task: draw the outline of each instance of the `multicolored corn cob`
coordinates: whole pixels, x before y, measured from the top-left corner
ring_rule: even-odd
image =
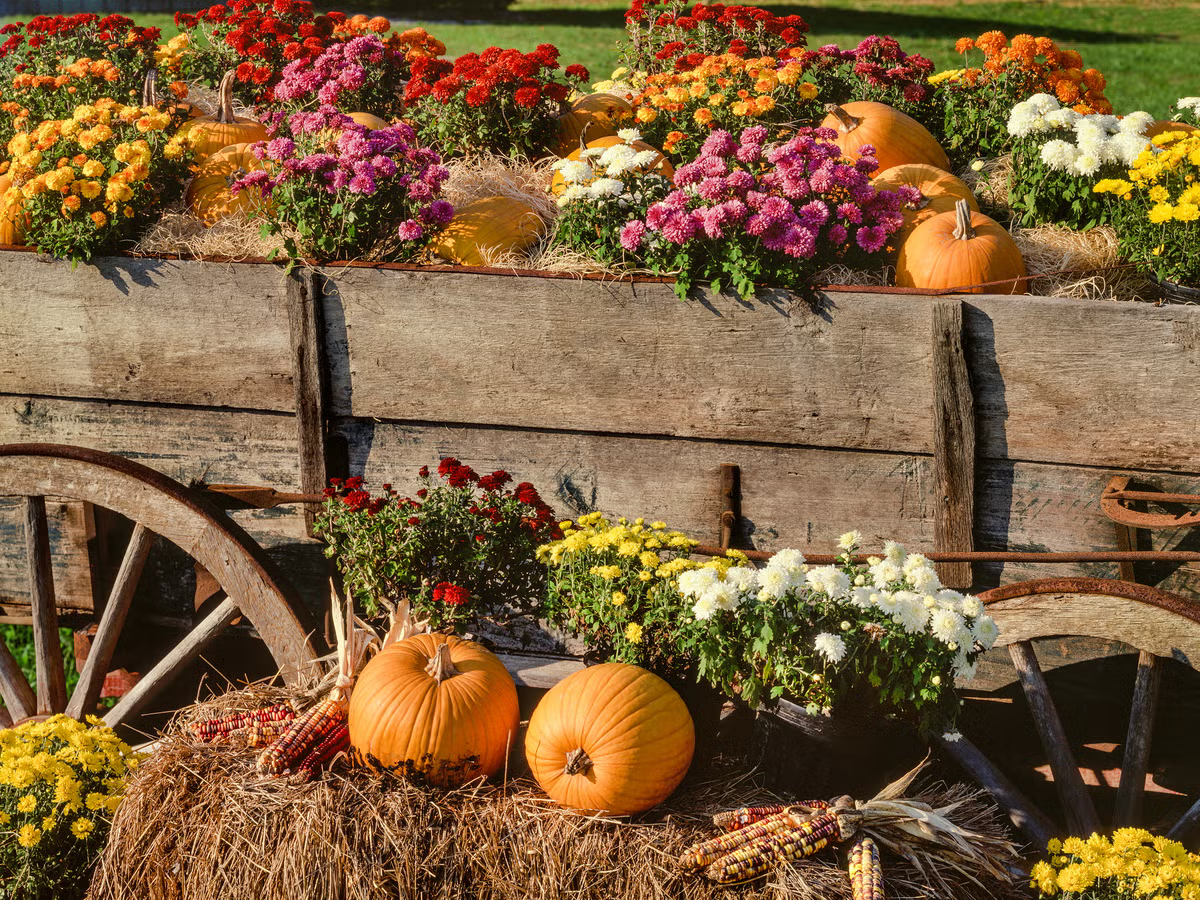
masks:
[[[323,742],[312,750],[302,761],[296,771],[301,778],[306,781],[318,772],[339,753],[349,748],[350,743],[348,727],[344,723],[327,736]]]
[[[253,725],[239,733],[245,737],[246,745],[251,748],[264,748],[271,744],[289,728],[293,719],[279,721]]]
[[[289,704],[280,704],[273,706],[248,712],[235,713],[198,722],[191,725],[192,734],[201,741],[215,741],[223,739],[233,733],[252,726],[289,721],[295,718],[296,713]]]
[[[851,850],[849,865],[849,873],[852,889],[852,900],[883,900],[884,896],[882,871],[878,847],[870,837],[862,837],[855,842]]]
[[[713,818],[713,824],[728,831],[734,831],[755,823],[789,809],[793,810],[797,807],[806,807],[813,810],[825,810],[830,807],[825,801],[815,800],[799,804],[793,804],[792,806],[772,805],[757,807],[744,807],[715,814]]]
[[[699,871],[746,844],[761,838],[768,837],[779,830],[793,828],[802,821],[785,810],[734,831],[728,832],[694,845],[684,852],[677,863],[683,872]]]
[[[346,704],[344,700],[328,698],[318,703],[303,715],[292,721],[288,729],[263,751],[257,762],[258,771],[263,774],[280,775],[292,771],[337,728],[346,724]]]
[[[706,870],[706,876],[719,883],[728,884],[750,880],[766,873],[780,862],[809,856],[823,849],[831,843],[840,840],[841,835],[836,814],[824,813],[792,827],[764,835],[713,862]]]

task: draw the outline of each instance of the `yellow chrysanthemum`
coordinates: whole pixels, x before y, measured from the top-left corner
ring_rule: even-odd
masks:
[[[41,836],[40,830],[35,826],[31,824],[26,824],[19,829],[17,833],[18,844],[22,847],[27,848],[31,848],[35,846],[39,843]]]
[[[627,595],[620,591],[614,591],[611,596],[611,603],[615,606],[619,606],[624,605],[627,601]]]
[[[631,622],[626,626],[625,633],[626,639],[632,643],[641,643],[643,636],[643,628],[641,624]]]
[[[1174,216],[1174,207],[1168,204],[1164,204],[1160,203],[1151,208],[1147,215],[1150,222],[1159,224],[1171,221]]]
[[[80,817],[75,819],[71,826],[71,833],[78,839],[85,839],[91,834],[94,828],[94,822],[84,817]]]
[[[27,814],[33,812],[37,806],[37,797],[31,794],[26,794],[21,797],[17,804],[17,808],[18,812]]]
[[[1182,203],[1176,204],[1174,217],[1176,221],[1185,222],[1192,222],[1200,218],[1200,206],[1194,203]]]

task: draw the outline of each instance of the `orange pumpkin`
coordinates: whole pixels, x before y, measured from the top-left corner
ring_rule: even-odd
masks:
[[[549,148],[553,155],[564,157],[579,147],[585,129],[589,140],[615,135],[624,121],[632,121],[633,109],[628,100],[615,94],[598,92],[586,95],[573,103],[568,111],[557,118],[555,134]]]
[[[532,775],[558,805],[580,811],[627,815],[645,811],[666,799],[684,779],[693,755],[695,740],[693,723],[683,700],[663,679],[639,667],[618,663],[607,663],[583,669],[569,676],[549,691],[534,710],[529,722],[525,748]]]
[[[643,167],[643,171],[656,171],[669,181],[674,178],[674,167],[659,150],[645,141],[638,140],[633,142],[629,145],[639,152],[649,150],[656,153],[657,157],[654,161]],[[611,135],[589,141],[585,147],[578,147],[565,158],[572,160],[578,160],[582,158],[582,154],[585,149],[603,149],[625,143],[623,139],[615,135]],[[561,173],[557,170],[552,177],[549,190],[555,196],[561,195],[566,190],[566,183]]]
[[[267,128],[256,120],[235,116],[232,91],[235,73],[231,71],[222,78],[218,93],[218,112],[216,118],[206,116],[191,120],[183,127],[196,137],[195,162],[200,163],[219,150],[230,145],[260,141],[268,138]]]
[[[1182,131],[1190,136],[1200,131],[1196,126],[1185,123],[1168,120],[1161,120],[1155,122],[1146,129],[1145,136],[1148,140],[1158,135],[1174,131]]]
[[[1026,293],[1026,268],[1020,252],[1012,238],[1002,226],[982,213],[971,212],[965,200],[959,200],[954,212],[940,214],[918,226],[901,246],[896,265],[896,285],[931,290],[961,289],[962,293],[1010,294]]]
[[[546,225],[530,204],[514,198],[503,196],[494,196],[481,199],[456,208],[453,219],[432,241],[430,249],[435,255],[462,265],[487,266],[494,256],[512,253],[524,253],[545,234]]]
[[[978,211],[979,207],[972,192],[965,182],[946,171],[926,164],[913,163],[892,167],[878,174],[873,180],[873,185],[880,190],[894,190],[902,186],[914,187],[922,193],[923,199],[917,206],[903,210],[904,226],[889,240],[899,247],[916,226],[939,214],[954,211],[958,200],[965,200],[972,211]]]
[[[217,151],[200,165],[185,194],[185,201],[193,214],[208,226],[212,226],[219,220],[240,211],[249,215],[270,209],[270,202],[264,199],[258,189],[244,189],[234,195],[230,189],[233,183],[250,172],[264,169],[264,164],[251,151],[251,143],[229,145]]]
[[[950,168],[948,157],[941,146],[928,130],[913,118],[887,105],[871,101],[857,101],[826,108],[830,111],[820,126],[837,130],[836,142],[846,156],[857,159],[860,147],[868,143],[874,147],[881,172],[898,165],[910,163],[924,163],[946,170]]]
[[[501,661],[479,644],[444,634],[419,634],[388,646],[367,663],[358,676],[349,704],[348,725],[354,756],[369,765],[419,776],[438,787],[454,787],[479,777],[487,777],[502,769],[519,724],[518,700],[515,684]]]
[[[7,193],[12,186],[12,181],[10,175],[2,175],[0,179],[0,245],[23,245],[27,217],[22,214],[23,201],[19,194],[10,200],[6,197]]]
[[[354,122],[371,130],[377,130],[389,127],[389,123],[380,117],[370,113],[364,112],[352,112],[347,114]]]

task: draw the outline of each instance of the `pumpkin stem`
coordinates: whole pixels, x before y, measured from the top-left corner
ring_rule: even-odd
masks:
[[[450,650],[448,643],[440,643],[437,648],[435,655],[429,659],[429,663],[425,669],[426,673],[432,676],[439,684],[451,677],[460,674],[451,659]]]
[[[861,125],[863,119],[852,115],[839,105],[830,103],[825,105],[826,112],[835,116],[840,122],[839,130],[845,133],[849,133]]]
[[[976,237],[976,233],[971,224],[971,212],[968,204],[966,200],[960,199],[956,204],[955,210],[956,220],[956,224],[952,234],[956,239],[968,241]]]
[[[216,121],[220,124],[229,124],[238,122],[233,106],[233,84],[235,76],[235,72],[231,70],[223,76],[218,89],[217,117]]]
[[[564,774],[569,775],[573,775],[585,773],[592,768],[593,764],[590,758],[584,749],[580,747],[568,753],[567,760],[564,770]]]
[[[157,88],[156,90],[157,70],[155,66],[148,69],[144,82],[141,102],[143,107],[158,105]]]

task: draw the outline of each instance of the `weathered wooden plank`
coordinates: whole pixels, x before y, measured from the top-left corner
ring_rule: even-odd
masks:
[[[25,496],[25,542],[28,565],[29,591],[31,597],[33,614],[33,630],[37,679],[37,714],[50,714],[62,712],[66,706],[65,673],[61,648],[59,643],[58,620],[51,566],[50,546],[44,497],[40,495]]]
[[[314,276],[312,269],[302,268],[292,272],[288,279],[287,298],[291,339],[299,466],[299,489],[305,493],[319,493],[328,483],[326,439],[327,427],[327,378],[321,320],[320,276]],[[311,535],[316,508],[316,504],[306,504],[303,511],[306,532]]]
[[[1071,834],[1089,835],[1100,831],[1100,824],[1094,805],[1086,791],[1058,713],[1050,694],[1033,649],[1028,640],[1009,643],[1009,650],[1031,709],[1033,719],[1051,767],[1059,797],[1064,809]]]
[[[93,577],[88,551],[89,529],[88,516],[83,504],[47,497],[47,518],[56,604],[62,613],[91,612],[94,606]],[[0,553],[0,607],[16,614],[31,608],[26,564],[22,554],[14,552]],[[24,547],[22,501],[0,496],[0,547]]]
[[[934,441],[933,471],[934,485],[934,546],[937,551],[968,551],[974,549],[973,527],[974,523],[975,441],[974,405],[962,343],[962,302],[956,299],[937,300],[932,307],[933,431]],[[944,585],[965,590],[974,582],[971,563],[936,563],[937,571]]]
[[[288,411],[294,408],[284,276],[281,267],[105,257],[77,268],[30,253],[8,253],[0,257],[6,284],[4,315],[0,320],[0,392],[113,399]]]
[[[1124,750],[1113,822],[1113,828],[1132,826],[1141,820],[1142,805],[1161,680],[1161,666],[1156,655],[1143,651],[1139,655],[1138,668]]]

